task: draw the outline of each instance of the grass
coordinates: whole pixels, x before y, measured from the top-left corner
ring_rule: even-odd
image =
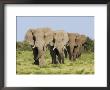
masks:
[[[85,53],[82,54],[81,57],[77,58],[76,61],[71,61],[67,58],[66,60],[65,58],[65,64],[51,64],[51,58],[48,51],[47,50],[46,57],[46,66],[42,68],[41,68],[38,66],[33,64],[34,60],[33,61],[33,56],[32,51],[17,51],[16,54],[17,59],[16,64],[16,73],[20,75],[21,74],[94,74],[94,54],[93,52]]]

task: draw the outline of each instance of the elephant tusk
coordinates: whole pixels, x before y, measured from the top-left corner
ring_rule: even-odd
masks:
[[[64,48],[65,49],[66,49],[65,45]]]
[[[69,44],[66,45],[69,46]]]
[[[35,44],[34,46],[31,48],[35,48]]]
[[[64,45],[64,49],[67,51],[66,47]]]
[[[54,51],[56,47],[54,47],[53,49]]]

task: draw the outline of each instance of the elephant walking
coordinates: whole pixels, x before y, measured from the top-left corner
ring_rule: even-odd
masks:
[[[57,30],[59,31],[55,31],[54,34],[54,48],[53,49],[55,53],[58,58],[59,63],[63,63],[64,65],[64,50],[65,46],[69,39],[68,38],[67,32],[66,34],[63,30]]]
[[[69,58],[70,60],[74,60],[79,57],[80,57],[83,49],[83,46],[86,41],[86,37],[84,35],[80,35],[76,33],[68,33],[69,41],[68,43],[67,50],[69,54]]]
[[[26,34],[25,39],[31,46],[33,51],[34,59],[35,62],[34,63],[40,66],[41,66],[41,67],[46,65],[45,60],[45,58],[46,48],[48,44],[53,45],[53,31],[49,28],[39,28],[35,29],[29,29]]]
[[[67,57],[67,55],[69,55],[69,59],[72,60],[74,60],[80,56],[81,56],[81,52],[83,51],[84,45],[86,41],[86,37],[84,35],[80,35],[75,33],[68,33],[63,31],[65,30],[61,30],[53,31],[52,29],[48,28],[39,28],[35,29],[29,29],[26,33],[25,39],[30,45],[32,47],[34,59],[34,64],[39,65],[41,67],[46,65],[45,54],[46,56],[46,49],[48,46],[48,50],[49,49],[52,60],[52,64],[63,63],[64,65],[64,57],[68,58]]]

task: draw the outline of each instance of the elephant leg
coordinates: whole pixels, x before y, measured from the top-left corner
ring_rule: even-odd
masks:
[[[69,52],[69,60],[73,59],[72,58],[71,52]]]
[[[84,46],[81,47],[81,52],[82,52],[86,51],[84,50]]]
[[[61,57],[62,56],[58,55],[58,60],[61,65]]]
[[[58,54],[58,59],[60,64],[63,63],[64,65],[64,52],[63,54],[64,50],[62,53],[61,53],[58,52],[57,56]]]
[[[50,52],[50,53],[52,60],[52,64],[54,64],[54,56],[52,52]]]
[[[52,51],[54,52],[54,54],[53,58],[54,56],[54,64],[58,64],[58,57],[57,59],[58,54],[58,50],[56,49]]]
[[[58,57],[58,61],[61,65],[61,56],[56,48],[56,56]]]
[[[52,64],[57,64],[56,57],[56,51],[52,49],[54,48],[51,46],[50,47],[50,53],[52,60]]]
[[[39,59],[37,58],[38,56],[38,49],[36,48],[33,49],[34,61],[35,61],[34,64],[39,65]]]
[[[57,56],[58,63],[62,64],[61,63],[61,58],[60,54],[55,55]]]
[[[70,60],[72,59],[72,55],[70,51],[70,49],[67,49],[69,57],[69,61]]]
[[[53,64],[57,64],[58,63],[56,59],[56,54],[54,52],[52,58]]]
[[[65,58],[67,58],[67,51],[64,49]]]
[[[82,52],[82,47],[80,47],[78,51],[78,57],[80,57]]]
[[[76,60],[77,54],[75,51],[73,54],[73,58],[72,59],[73,61]]]
[[[39,66],[42,67],[46,65],[45,58],[43,54],[39,59]]]
[[[67,52],[69,57],[69,60],[71,60],[71,57],[70,46],[65,47],[67,48]]]
[[[81,53],[80,51],[78,57],[81,57]]]
[[[72,59],[73,61],[76,60],[77,56],[77,52],[76,49],[78,48],[74,48],[73,53],[73,58]]]
[[[39,58],[39,66],[42,67],[46,65],[45,56],[45,51],[41,51],[41,56]]]
[[[70,51],[70,58],[68,59],[73,60],[74,55],[73,50],[73,48],[71,48]]]
[[[60,62],[64,64],[64,54],[62,52],[61,57],[61,61],[63,62]]]

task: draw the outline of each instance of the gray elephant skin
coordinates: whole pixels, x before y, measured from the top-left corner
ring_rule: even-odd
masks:
[[[81,35],[77,33],[68,33],[69,40],[67,46],[66,46],[68,54],[69,54],[69,60],[76,60],[76,58],[80,57],[82,52],[83,52],[84,45],[86,41],[86,36],[85,35]]]
[[[67,57],[67,55],[69,55],[69,59],[72,60],[74,60],[80,56],[81,56],[81,54],[83,50],[84,44],[86,41],[86,37],[84,35],[80,35],[76,33],[68,33],[63,30],[55,30],[57,31],[50,29],[52,28],[38,28],[36,29],[30,29],[26,32],[25,39],[30,45],[32,47],[34,58],[34,64],[36,64],[40,66],[41,67],[46,65],[46,58],[45,60],[46,51],[47,47],[49,49],[52,60],[52,64],[63,63],[64,65],[64,57],[68,58]]]
[[[38,28],[36,29],[29,29],[26,34],[25,39],[31,46],[33,51],[34,59],[35,60],[34,64],[36,64],[40,66],[41,67],[46,65],[45,60],[45,54],[47,45],[50,44],[51,45],[53,41],[53,31],[49,28]]]

